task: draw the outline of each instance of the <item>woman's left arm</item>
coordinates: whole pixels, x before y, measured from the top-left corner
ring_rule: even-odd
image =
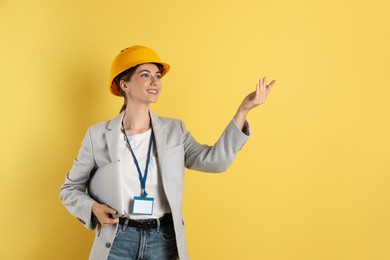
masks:
[[[197,142],[186,129],[183,123],[181,121],[181,128],[184,134],[185,166],[190,169],[209,172],[223,172],[227,170],[235,158],[239,150],[241,149],[248,139],[250,134],[250,130],[246,128],[246,117],[249,111],[260,104],[264,103],[275,81],[272,81],[267,87],[265,78],[262,78],[256,86],[256,90],[248,95],[241,103],[233,120],[228,125],[216,143],[212,146],[202,145]]]
[[[235,122],[240,129],[243,129],[246,119],[246,117],[249,111],[254,108],[264,103],[265,103],[266,100],[273,86],[276,81],[272,80],[267,86],[266,82],[266,78],[265,77],[261,79],[260,79],[258,83],[257,85],[256,83],[256,90],[245,97],[245,98],[240,105],[234,117]]]

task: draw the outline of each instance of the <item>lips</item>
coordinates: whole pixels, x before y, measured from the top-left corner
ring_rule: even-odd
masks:
[[[158,94],[158,90],[156,89],[148,89],[147,92],[151,94]]]

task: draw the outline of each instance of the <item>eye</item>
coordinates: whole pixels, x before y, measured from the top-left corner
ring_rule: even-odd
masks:
[[[156,78],[161,79],[162,75],[161,74],[157,74],[156,77]]]
[[[145,73],[141,74],[141,77],[145,77],[148,78],[149,76],[149,74],[148,73]]]

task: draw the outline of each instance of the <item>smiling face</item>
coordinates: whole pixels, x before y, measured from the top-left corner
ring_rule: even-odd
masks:
[[[150,63],[146,63],[138,66],[129,80],[127,81],[123,79],[120,82],[120,86],[127,97],[127,101],[136,104],[145,104],[156,103],[162,88],[161,81],[161,72],[157,65]]]

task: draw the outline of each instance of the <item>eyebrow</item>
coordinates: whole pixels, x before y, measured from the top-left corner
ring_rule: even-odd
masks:
[[[147,72],[151,74],[152,74],[152,72],[146,69],[143,69],[145,70],[141,70],[141,71],[137,73],[139,74],[143,72]],[[159,70],[155,73],[158,74],[158,73],[161,74],[161,72]]]

